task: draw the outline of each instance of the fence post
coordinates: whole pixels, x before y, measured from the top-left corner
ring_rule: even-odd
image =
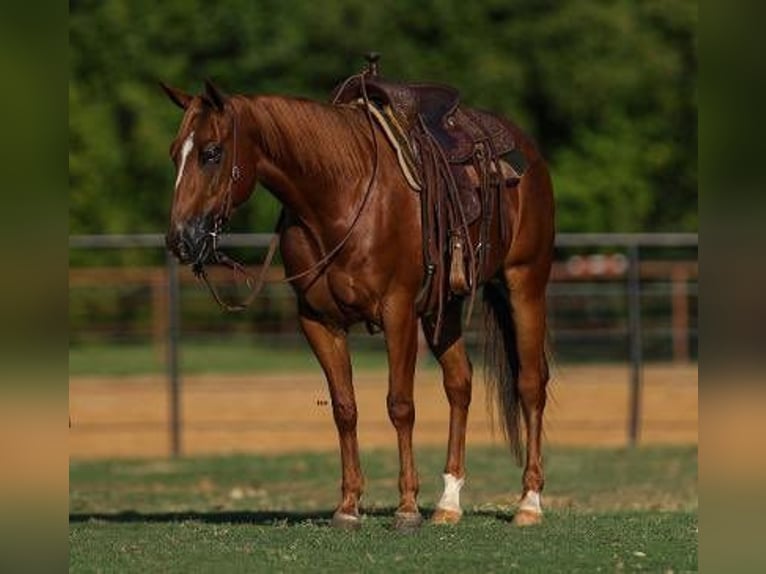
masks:
[[[169,432],[170,436],[171,456],[175,458],[181,455],[181,424],[180,401],[181,384],[179,371],[178,348],[180,313],[179,307],[180,301],[178,269],[178,262],[168,251],[166,255],[167,281],[167,287],[168,291],[167,302],[168,317],[167,360],[168,389],[169,403]]]
[[[634,448],[639,442],[640,433],[642,370],[642,342],[640,292],[640,268],[639,247],[637,243],[631,243],[628,247],[628,316],[630,367],[629,432],[629,445]]]
[[[689,351],[689,312],[688,307],[689,303],[687,290],[688,274],[686,270],[683,266],[677,264],[674,268],[671,275],[672,287],[672,326],[673,358],[675,362],[688,362],[690,354]]]

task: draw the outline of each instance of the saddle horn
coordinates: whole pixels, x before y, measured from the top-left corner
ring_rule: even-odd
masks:
[[[365,70],[365,74],[370,77],[379,77],[379,67],[378,63],[381,56],[381,52],[371,51],[364,54],[365,59],[367,62],[367,69]]]

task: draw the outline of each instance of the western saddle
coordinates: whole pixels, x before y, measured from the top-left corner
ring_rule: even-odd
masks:
[[[440,333],[444,305],[449,298],[471,295],[470,316],[477,287],[493,271],[487,268],[486,261],[492,243],[505,244],[508,237],[507,221],[500,214],[500,201],[503,190],[518,184],[526,163],[507,124],[495,115],[463,106],[458,91],[452,87],[438,84],[400,83],[384,80],[379,73],[379,53],[368,53],[366,67],[361,73],[351,76],[334,89],[331,100],[333,104],[360,106],[367,109],[386,135],[397,154],[401,168],[410,186],[420,192],[425,278],[417,302],[418,310],[427,314],[436,314],[436,335]],[[499,230],[499,237],[490,237],[492,229]]]

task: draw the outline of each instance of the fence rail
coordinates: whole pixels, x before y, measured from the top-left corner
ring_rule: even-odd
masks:
[[[621,246],[656,247],[698,247],[698,234],[694,233],[559,233],[556,237],[556,247],[598,247]],[[150,247],[165,248],[165,239],[163,234],[113,234],[111,235],[75,235],[69,237],[69,247],[75,249],[116,249],[136,247]],[[269,233],[234,233],[221,236],[219,245],[233,247],[268,247],[273,235]]]
[[[627,433],[629,444],[636,445],[640,440],[642,369],[643,358],[641,312],[641,279],[644,272],[641,257],[641,248],[698,248],[698,236],[694,233],[669,233],[603,234],[599,233],[571,234],[562,233],[556,236],[556,248],[592,247],[596,248],[613,247],[624,249],[626,253],[625,286],[627,297],[627,315],[630,370],[630,401]],[[171,456],[179,456],[182,451],[182,422],[180,409],[182,388],[178,357],[180,312],[180,277],[178,264],[174,258],[167,255],[164,280],[154,282],[155,291],[165,289],[165,294],[157,293],[153,299],[165,301],[166,319],[158,323],[166,337],[169,408]],[[165,243],[163,234],[137,234],[133,235],[76,235],[69,238],[69,249],[90,249],[165,248]],[[688,323],[686,280],[692,275],[696,276],[696,261],[692,266],[677,262],[670,274],[673,278],[672,295],[674,324],[678,323],[681,333]],[[274,235],[266,234],[231,234],[221,237],[221,246],[266,248]],[[688,355],[688,344],[682,337],[674,341],[674,352]],[[554,268],[553,279],[561,279],[568,273],[559,265]],[[668,273],[667,269],[654,270],[661,275]]]

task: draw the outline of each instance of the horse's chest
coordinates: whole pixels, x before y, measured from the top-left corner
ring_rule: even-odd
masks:
[[[329,271],[322,279],[318,281],[302,294],[305,303],[314,313],[340,325],[347,326],[359,321],[365,321],[373,323],[379,323],[379,314],[377,301],[372,292],[364,283],[350,273]]]

